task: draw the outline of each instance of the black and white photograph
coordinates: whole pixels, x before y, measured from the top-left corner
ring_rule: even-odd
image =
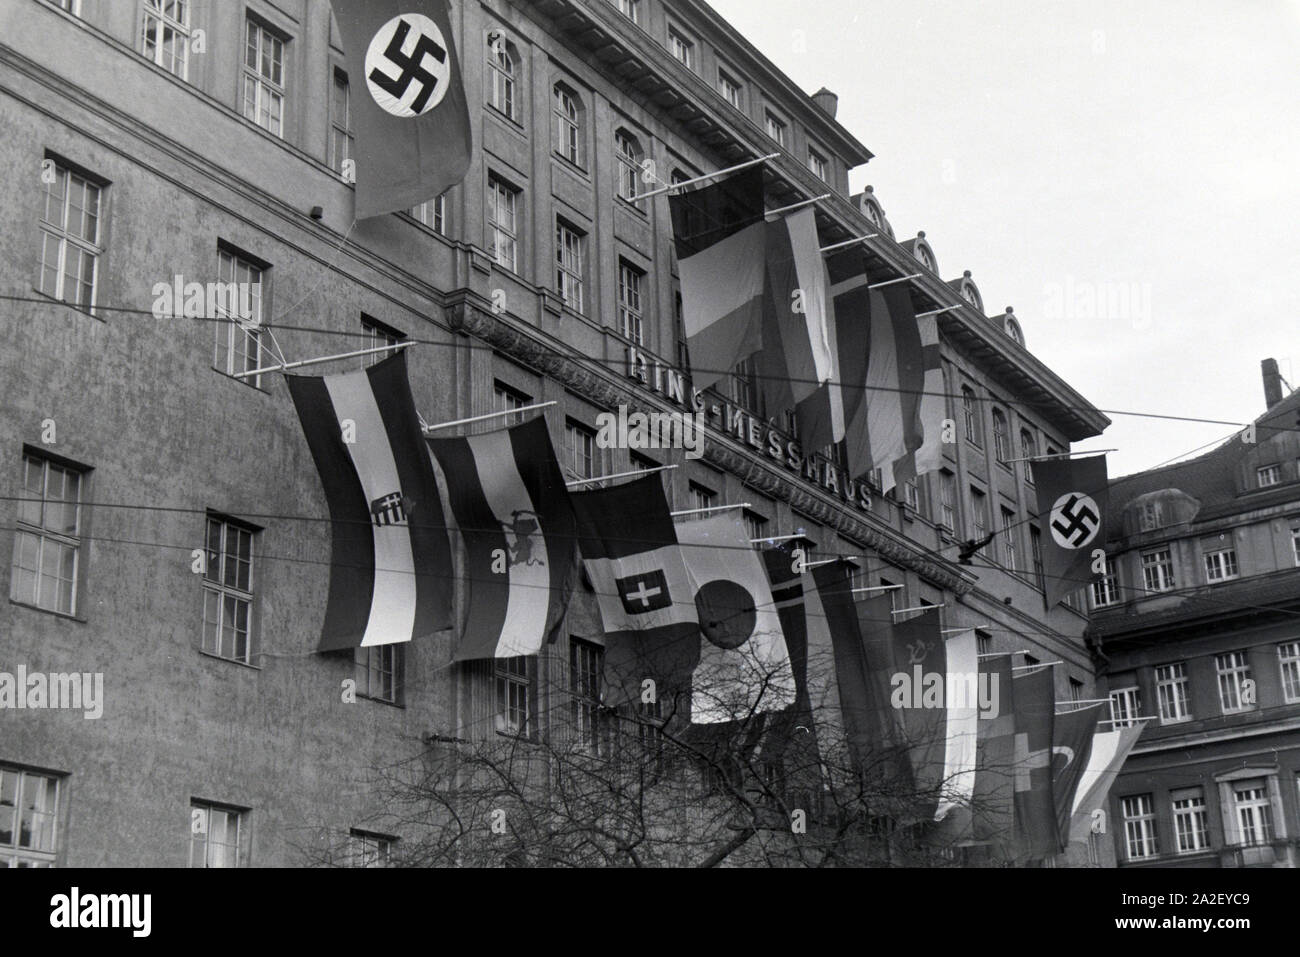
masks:
[[[0,891],[13,931],[102,941],[193,937],[199,898],[296,916],[335,900],[347,911],[459,912],[462,899],[561,894],[623,922],[595,870],[620,869],[631,897],[754,909],[755,893],[821,895],[872,887],[864,907],[932,921],[935,895],[1036,913],[1073,900],[1071,920],[1093,939],[1244,932],[1289,924],[1271,870],[1300,867],[1300,1],[1285,0],[0,0],[0,659],[0,868],[44,869]]]

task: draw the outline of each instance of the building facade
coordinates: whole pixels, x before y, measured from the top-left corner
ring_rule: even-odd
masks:
[[[1295,867],[1300,829],[1300,483],[1300,392],[1285,397],[1275,361],[1265,360],[1266,412],[1241,434],[1199,457],[1111,482],[1107,576],[1092,588],[1093,621],[1088,629],[1102,687],[1111,699],[1112,717],[1123,725],[1144,717],[1148,721],[1111,792],[1109,813],[1120,866]]]
[[[281,375],[267,366],[406,340],[415,402],[429,424],[541,403],[566,475],[575,481],[661,464],[676,509],[740,503],[753,539],[800,535],[808,557],[855,556],[862,586],[897,585],[895,608],[942,604],[945,628],[980,628],[981,650],[1055,663],[1058,700],[1096,697],[1080,602],[1044,608],[1032,472],[1025,459],[1101,433],[1108,420],[1029,352],[1014,314],[987,316],[970,274],[946,282],[925,234],[899,244],[873,190],[850,196],[848,174],[872,154],[835,120],[835,94],[806,95],[705,4],[696,0],[457,2],[451,6],[476,146],[465,181],[413,211],[354,223],[348,161],[354,152],[350,80],[327,0],[62,0],[3,0],[0,4],[0,150],[13,174],[1,183],[3,301],[0,539],[9,602],[0,609],[0,673],[103,675],[102,716],[50,707],[0,712],[0,859],[14,865],[279,865],[299,863],[343,833],[364,861],[381,861],[403,834],[367,832],[372,772],[420,751],[488,735],[592,735],[602,639],[591,594],[576,593],[562,641],[536,658],[451,664],[454,635],[344,658],[315,653],[328,585],[326,502]],[[637,195],[765,154],[770,208],[829,193],[817,208],[823,245],[869,235],[872,280],[907,279],[918,312],[938,310],[953,435],[943,469],[889,495],[847,479],[833,459],[799,447],[784,409],[769,409],[743,366],[716,392],[690,388],[667,199]],[[704,411],[709,428],[702,457],[600,447],[596,416],[619,408]],[[246,283],[256,322],[235,322],[219,306],[178,317],[173,290],[208,281]],[[959,542],[999,534],[968,566],[956,562]],[[1106,848],[1072,849],[1074,863],[1106,863]],[[362,357],[308,370],[323,374],[361,366]]]

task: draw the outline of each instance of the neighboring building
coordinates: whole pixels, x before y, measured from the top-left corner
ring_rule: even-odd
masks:
[[[1267,410],[1245,433],[1196,458],[1111,481],[1109,509],[1108,575],[1091,590],[1094,613],[1089,632],[1101,682],[1112,703],[1112,717],[1123,724],[1143,716],[1150,719],[1110,793],[1110,827],[1121,866],[1296,866],[1300,818],[1300,471],[1300,391],[1285,397],[1275,361],[1265,360],[1264,373]]]
[[[591,676],[599,673],[602,641],[590,593],[578,593],[563,641],[536,659],[450,664],[453,636],[341,657],[315,653],[326,596],[329,535],[324,494],[280,375],[239,376],[272,364],[410,339],[411,384],[424,419],[433,423],[554,400],[546,418],[565,473],[574,480],[665,463],[676,508],[743,502],[753,537],[803,535],[810,556],[860,555],[863,585],[900,584],[896,608],[943,603],[946,626],[981,628],[982,650],[1022,652],[1057,667],[1058,698],[1095,696],[1081,607],[1043,608],[1030,457],[1100,434],[1109,421],[1028,351],[1012,315],[986,317],[970,275],[948,284],[924,235],[898,246],[872,191],[850,197],[847,174],[872,154],[835,120],[834,94],[807,95],[699,0],[455,2],[452,14],[474,129],[475,159],[464,182],[413,211],[354,224],[345,167],[353,148],[349,79],[327,0],[68,3],[11,0],[0,14],[0,158],[14,174],[0,183],[0,258],[9,296],[1,322],[0,547],[9,602],[0,608],[0,671],[103,673],[105,701],[98,721],[64,710],[0,715],[0,862],[75,865],[283,865],[344,834],[363,863],[384,863],[402,837],[363,827],[374,800],[371,771],[459,738],[589,732]],[[873,279],[908,276],[918,311],[957,307],[939,317],[955,435],[944,469],[887,498],[855,485],[811,449],[789,454],[786,409],[764,409],[746,368],[702,402],[711,427],[703,459],[598,448],[595,416],[620,404],[671,411],[690,399],[667,199],[636,195],[774,151],[767,178],[773,207],[830,192],[817,217],[825,245],[872,233]],[[150,317],[158,286],[175,278],[247,282],[258,323]],[[1003,533],[970,567],[956,565],[956,545],[988,528]],[[361,359],[312,369],[321,374],[360,367]],[[4,812],[18,805],[25,825],[7,826]]]

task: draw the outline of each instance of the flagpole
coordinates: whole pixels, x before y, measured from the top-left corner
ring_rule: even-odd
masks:
[[[922,313],[915,314],[914,318],[925,318],[959,310],[962,306],[958,305],[957,305],[947,307]]]
[[[821,201],[830,198],[832,194],[827,193],[789,205],[766,211],[765,218],[783,214]]]
[[[635,202],[687,187],[703,181],[745,169],[779,157],[780,153],[772,153],[711,173],[700,176],[631,197],[628,202]]]
[[[253,369],[248,371],[233,373],[232,377],[240,379],[266,373],[286,371],[290,369],[339,360],[364,356],[406,348],[414,343],[410,341],[406,341],[384,346],[353,351],[345,353],[291,362],[283,362],[272,366]]]
[[[1028,670],[1057,665],[1064,664],[1064,662],[1060,660],[1052,660],[1054,661],[1040,662],[1030,665],[1012,667],[1012,671]]]
[[[805,538],[807,536],[800,534],[791,534],[793,535],[778,536],[763,538],[757,538],[749,540],[751,544],[779,542]]]
[[[908,281],[921,277],[921,274],[914,274],[906,275],[868,285],[867,289],[875,289],[890,285]]]
[[[556,405],[558,401],[549,402],[512,409],[431,425],[422,425],[422,431],[426,433],[434,431],[474,423],[500,417],[512,415],[542,409]]]
[[[900,585],[877,586],[857,588],[851,589],[851,593],[858,593],[899,590],[906,586]]]
[[[942,603],[935,605],[923,605],[900,609],[891,610],[892,615],[915,611],[921,611],[946,607],[946,603]]]
[[[737,503],[735,504],[701,508],[675,511],[670,514],[674,517],[693,514],[697,514],[752,507],[750,503]]]
[[[678,463],[648,469],[634,470],[591,478],[571,481],[565,483],[568,488],[624,477],[646,475],[678,468]]]
[[[1020,654],[1027,654],[1029,650],[1025,649],[1016,651],[980,654],[976,656],[980,658],[1000,657],[1004,655],[1014,656]]]
[[[1103,450],[1085,450],[1057,453],[1049,455],[1043,455],[1015,458],[1004,460],[1004,464],[1029,461],[1047,461],[1062,458],[1069,458],[1075,456],[1084,455],[1101,454],[1118,451],[1117,449],[1105,449]]]
[[[823,254],[859,243],[867,241],[871,239],[878,238],[879,233],[872,233],[829,245],[819,249],[819,253]]]

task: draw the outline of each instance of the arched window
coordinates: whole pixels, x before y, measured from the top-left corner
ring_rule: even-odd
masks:
[[[1004,321],[1004,329],[1007,335],[1019,345],[1023,347],[1025,343],[1023,333],[1017,320],[1008,315]]]
[[[640,169],[643,155],[640,145],[636,138],[624,129],[618,129],[615,133],[615,147],[618,164],[617,177],[617,195],[628,202],[634,202],[639,190]]]
[[[971,279],[971,271],[965,270],[960,286],[960,293],[963,299],[964,299],[982,313],[983,309],[982,298],[976,286]]]
[[[982,445],[979,427],[979,420],[976,408],[976,399],[974,391],[968,386],[963,386],[961,391],[963,408],[965,436],[967,440],[978,446]]]
[[[877,227],[883,227],[884,223],[884,218],[879,206],[872,200],[868,199],[863,202],[862,207],[864,213],[870,222]]]
[[[1028,429],[1021,429],[1020,436],[1021,456],[1025,458],[1025,477],[1027,482],[1033,483],[1032,461],[1038,454],[1037,440],[1034,434]]]
[[[1011,457],[1008,421],[1004,411],[995,407],[992,411],[993,430],[996,460],[1000,463],[1006,464]]]
[[[937,264],[933,254],[927,245],[918,243],[914,248],[915,253],[915,257],[924,267],[933,272],[937,272]]]
[[[572,90],[562,84],[557,84],[553,91],[553,110],[555,118],[555,151],[561,156],[575,165],[581,165],[582,127],[582,110],[579,100]]]
[[[519,101],[517,88],[520,61],[517,50],[498,29],[488,33],[487,44],[487,60],[489,68],[488,104],[512,121],[519,122]]]

